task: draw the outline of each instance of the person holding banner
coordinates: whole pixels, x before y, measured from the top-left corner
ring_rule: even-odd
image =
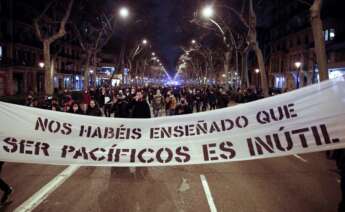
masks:
[[[133,107],[132,118],[151,118],[151,113],[149,105],[146,100],[145,100],[142,92],[141,91],[137,91],[135,98],[135,102],[133,103]]]
[[[0,178],[0,188],[3,192],[3,195],[0,201],[0,206],[1,206],[5,203],[6,203],[13,191],[13,190],[6,182],[1,179],[3,178]],[[2,167],[4,163],[0,161],[0,172],[1,174]]]
[[[148,103],[145,99],[142,91],[137,91],[136,94],[135,99],[134,97],[135,101],[133,104],[133,109],[132,118],[151,118],[151,114],[150,107]],[[137,170],[142,175],[143,175],[147,172],[147,168],[141,167],[143,168],[129,167],[129,172],[135,176],[136,176]]]

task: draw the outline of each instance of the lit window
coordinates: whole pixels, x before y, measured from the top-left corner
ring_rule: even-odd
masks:
[[[335,29],[330,29],[330,33],[329,36],[330,40],[334,40],[336,34],[335,33]]]
[[[335,29],[333,28],[329,29],[328,29],[324,31],[325,41],[329,41],[334,40],[335,36],[336,36]]]
[[[325,37],[325,41],[328,41],[329,39],[329,30],[327,30],[329,29],[325,30],[324,35]]]

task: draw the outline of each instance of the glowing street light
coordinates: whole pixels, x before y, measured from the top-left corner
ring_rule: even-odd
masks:
[[[127,18],[129,16],[129,12],[128,8],[124,7],[121,7],[119,10],[119,16],[122,18]]]
[[[45,65],[44,62],[39,62],[38,65],[40,68],[44,68]]]
[[[191,42],[192,44],[196,44],[196,40],[193,39]]]
[[[155,52],[152,52],[152,56],[155,56]]]
[[[226,74],[222,74],[222,77],[225,78],[226,78]]]
[[[259,69],[255,69],[255,73],[258,74],[260,73],[260,70]]]
[[[142,42],[143,45],[145,45],[149,42],[145,39],[143,39]]]
[[[212,6],[208,5],[209,6],[205,6],[202,10],[202,16],[205,18],[211,18],[214,14],[214,10]]]
[[[295,62],[295,65],[298,70],[301,66],[303,64],[300,62]]]

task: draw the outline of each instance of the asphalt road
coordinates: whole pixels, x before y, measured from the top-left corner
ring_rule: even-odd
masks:
[[[337,210],[337,205],[340,200],[339,178],[335,171],[335,163],[326,159],[324,153],[302,154],[302,159],[293,156],[242,162],[236,162],[211,165],[206,165],[171,167],[158,167],[137,169],[135,175],[131,174],[128,168],[107,168],[81,167],[34,209],[35,212],[44,211],[56,212],[67,211],[77,212],[82,211],[116,211],[125,212],[130,211],[165,212],[210,211],[213,203],[217,211],[259,212],[263,211],[268,212],[273,211],[302,212],[329,212]],[[68,167],[16,164],[6,163],[3,170],[3,177],[12,185],[15,190],[12,197],[12,203],[5,206],[1,211],[13,211]],[[202,183],[201,179],[206,179],[209,191]]]

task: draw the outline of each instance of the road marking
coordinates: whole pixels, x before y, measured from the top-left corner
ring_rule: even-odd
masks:
[[[182,181],[181,184],[178,189],[178,191],[183,193],[184,192],[188,191],[190,189],[190,185],[188,184],[187,179],[183,178],[182,177]]]
[[[309,162],[300,156],[296,154],[293,155],[293,156],[305,163]]]
[[[205,176],[204,175],[200,175],[200,177],[203,187],[208,203],[209,207],[211,212],[217,212],[217,210],[212,197],[207,181]]]
[[[53,179],[27,200],[14,210],[14,212],[29,212],[36,208],[39,204],[40,204],[53,192],[61,185],[71,176],[78,170],[80,166],[75,165],[71,165]]]

